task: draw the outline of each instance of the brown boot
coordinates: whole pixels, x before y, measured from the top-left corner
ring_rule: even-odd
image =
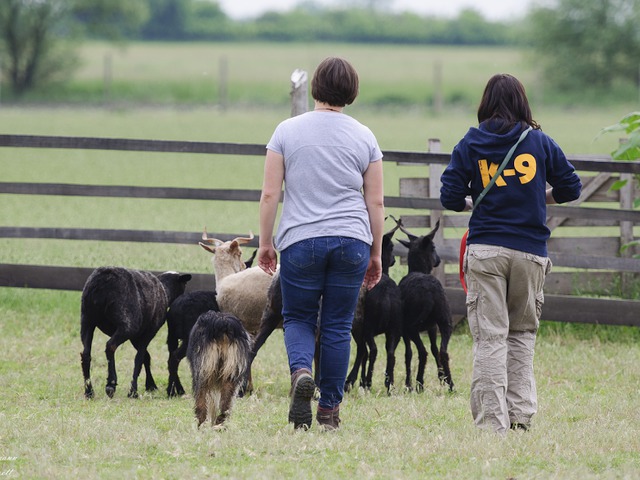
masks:
[[[292,374],[291,381],[291,389],[290,394],[291,398],[288,418],[289,422],[294,424],[295,429],[301,428],[306,430],[310,428],[312,420],[311,400],[315,392],[316,387],[310,371],[306,369],[300,369]]]
[[[332,431],[338,429],[341,421],[339,417],[339,406],[337,406],[332,409],[327,409],[320,407],[318,407],[316,418],[319,425],[328,431]]]

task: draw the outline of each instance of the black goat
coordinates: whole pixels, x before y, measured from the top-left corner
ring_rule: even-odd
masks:
[[[274,275],[267,293],[267,302],[261,318],[260,327],[254,339],[249,370],[249,377],[250,379],[251,366],[259,350],[276,328],[283,328],[283,317],[282,312],[283,304],[279,269]],[[318,347],[318,337],[316,332],[316,350],[314,360],[316,381],[318,381],[319,352]]]
[[[189,341],[189,335],[199,316],[209,310],[220,311],[216,298],[216,291],[198,290],[184,293],[171,304],[167,314],[167,347],[169,352],[168,365],[169,379],[168,377],[167,395],[171,397],[179,395],[184,395],[185,391],[181,383],[178,372],[180,362],[185,358]],[[252,256],[244,263],[246,268],[250,268],[258,251],[254,250]]]
[[[172,272],[163,273],[157,276],[149,272],[116,267],[99,267],[89,276],[83,289],[81,300],[81,338],[84,348],[81,354],[81,361],[85,385],[85,398],[92,398],[94,393],[90,377],[91,351],[93,336],[96,327],[111,338],[106,342],[106,355],[108,363],[108,376],[105,390],[108,397],[113,397],[117,384],[115,361],[115,350],[128,339],[137,351],[135,358],[131,386],[128,396],[135,399],[138,395],[137,388],[137,379],[144,364],[146,375],[146,391],[157,390],[150,368],[150,356],[147,349],[150,342],[164,323],[168,306],[185,291],[186,283],[191,279],[191,275]]]
[[[199,291],[187,292],[176,299],[171,305],[167,313],[167,346],[169,351],[168,366],[169,374],[167,392],[168,396],[184,395],[185,391],[181,383],[178,372],[180,362],[186,355],[189,342],[189,335],[199,316],[210,310],[219,311],[215,291],[197,290]]]
[[[432,239],[439,227],[439,221],[429,234],[422,236],[413,235],[400,224],[399,228],[409,237],[409,241],[398,240],[408,248],[408,274],[402,278],[399,284],[402,296],[403,318],[403,340],[405,345],[406,385],[407,389],[411,390],[411,361],[412,357],[411,342],[415,342],[419,360],[416,381],[416,390],[422,391],[424,383],[424,375],[427,359],[427,353],[419,333],[426,330],[429,336],[432,354],[436,362],[440,381],[447,384],[452,392],[454,386],[451,376],[447,348],[453,329],[449,303],[442,285],[438,279],[429,273],[441,263]],[[437,335],[439,329],[441,340],[440,350],[437,346]]]
[[[220,428],[230,414],[233,403],[246,377],[250,357],[251,345],[250,336],[240,321],[233,314],[209,311],[199,317],[189,336],[187,354],[192,374],[192,387],[195,404],[195,413],[199,426],[210,416],[213,426]]]
[[[371,389],[374,365],[377,355],[375,336],[385,333],[385,347],[387,355],[387,361],[385,373],[385,386],[389,392],[394,383],[395,351],[402,334],[402,306],[400,289],[394,280],[389,277],[389,268],[394,265],[395,261],[392,238],[399,225],[383,236],[382,247],[382,265],[383,273],[378,284],[368,291],[363,287],[364,304],[361,314],[355,314],[352,329],[352,336],[357,345],[356,355],[353,366],[345,382],[345,390],[350,390],[357,380],[359,367],[361,370],[361,378],[360,385],[366,389]]]

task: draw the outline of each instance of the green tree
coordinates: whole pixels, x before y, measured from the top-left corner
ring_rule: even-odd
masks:
[[[199,39],[203,38],[210,39],[228,39],[233,37],[233,31],[232,24],[217,2],[213,2],[208,0],[196,0],[191,6],[186,28],[189,38]]]
[[[184,40],[187,36],[187,25],[190,9],[191,0],[149,0],[151,11],[150,17],[142,29],[142,38],[152,40],[164,39],[171,40]]]
[[[640,0],[557,0],[554,7],[537,6],[532,9],[529,15],[529,20],[532,30],[532,42],[545,74],[545,79],[560,90],[577,90],[593,87],[600,90],[608,89],[617,81],[637,83],[640,53]]]
[[[139,7],[145,2],[129,2],[129,0],[0,0],[0,63],[13,93],[18,96],[37,87],[69,76],[78,64],[78,59],[75,51],[83,29],[83,25],[93,26],[93,32],[104,27],[103,33],[110,32],[114,34],[121,30],[121,26],[131,26],[144,17],[145,10]],[[120,27],[114,27],[111,22],[120,21]]]

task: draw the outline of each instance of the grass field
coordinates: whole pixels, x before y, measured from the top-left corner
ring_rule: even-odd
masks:
[[[237,401],[226,432],[218,432],[206,427],[196,429],[191,396],[170,400],[164,396],[167,383],[165,326],[150,345],[154,375],[160,390],[132,401],[126,397],[131,375],[134,349],[127,343],[118,350],[116,357],[120,384],[113,400],[104,394],[106,370],[104,347],[107,337],[98,332],[94,340],[92,374],[97,397],[91,401],[84,400],[79,353],[79,293],[12,289],[0,289],[0,315],[2,319],[0,382],[2,409],[0,416],[0,469],[10,478],[103,478],[175,479],[190,478],[283,478],[458,479],[462,478],[495,479],[634,479],[640,475],[640,417],[637,407],[640,353],[638,330],[599,327],[575,329],[544,323],[535,354],[540,407],[532,429],[525,434],[510,433],[506,440],[477,430],[472,424],[468,404],[472,344],[466,328],[460,328],[450,342],[452,373],[457,389],[452,395],[438,384],[432,361],[428,362],[425,391],[421,394],[398,391],[389,398],[384,390],[381,353],[371,392],[354,391],[346,395],[342,410],[343,424],[340,431],[330,435],[313,428],[307,432],[295,432],[286,421],[288,405],[288,375],[281,333],[276,330],[256,359],[254,373],[255,394]],[[399,387],[403,382],[403,346],[397,352],[396,376]],[[185,361],[180,366],[184,384],[189,385],[190,373]]]
[[[79,292],[0,288],[0,393],[0,474],[9,478],[170,478],[343,478],[634,479],[640,477],[640,415],[637,408],[640,380],[640,331],[630,328],[543,323],[537,347],[536,364],[540,409],[531,432],[502,440],[474,429],[468,405],[472,342],[463,324],[449,344],[456,392],[450,395],[437,382],[431,360],[427,368],[425,393],[408,393],[399,388],[390,398],[383,389],[382,367],[385,356],[382,344],[372,392],[356,391],[347,394],[343,409],[343,428],[335,434],[294,432],[286,423],[288,376],[281,331],[275,333],[257,357],[254,373],[256,393],[237,402],[226,432],[195,428],[191,398],[166,399],[166,326],[151,343],[154,375],[161,391],[126,399],[133,363],[134,348],[125,343],[116,354],[120,384],[113,400],[105,396],[106,361],[104,355],[105,335],[95,334],[92,373],[97,398],[84,400],[79,353]],[[0,106],[0,133],[257,143],[265,144],[277,123],[288,116],[289,75],[294,68],[312,69],[325,55],[338,54],[351,58],[361,74],[361,98],[346,111],[373,129],[383,150],[425,150],[428,138],[440,138],[443,152],[449,151],[475,121],[474,108],[486,79],[497,71],[511,71],[529,84],[536,118],[569,154],[606,154],[613,149],[618,138],[606,137],[593,141],[599,130],[637,108],[633,103],[600,107],[551,105],[535,83],[536,74],[521,52],[509,50],[329,45],[133,45],[121,50],[90,43],[83,52],[86,62],[75,81],[81,91],[76,100],[101,95],[104,55],[112,55],[113,77],[110,94],[123,93],[126,100],[143,98],[145,104],[114,102],[105,107],[76,105]],[[3,148],[0,152],[0,181],[260,189],[263,159],[219,156]],[[200,231],[205,224],[211,231],[244,233],[258,230],[257,204],[240,203],[0,195],[0,225]],[[0,239],[0,263],[84,266],[115,264],[136,268],[210,273],[208,256],[196,245],[151,245],[123,243]],[[422,175],[420,169],[385,164],[385,194],[397,195],[399,177]],[[431,108],[434,66],[442,61],[443,94],[449,107],[438,113]],[[229,71],[229,108],[220,109],[216,84],[220,59],[225,57]],[[397,348],[396,385],[403,385],[404,347]],[[185,386],[191,382],[185,361],[180,370]],[[387,102],[399,95],[395,107]]]

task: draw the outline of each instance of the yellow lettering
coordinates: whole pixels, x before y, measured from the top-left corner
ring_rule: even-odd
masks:
[[[489,166],[486,159],[480,159],[478,163],[483,185],[483,187],[486,187],[490,181],[495,175],[499,166],[499,165],[491,163]],[[502,176],[498,176],[496,180],[495,185],[500,186],[505,186],[507,185]]]
[[[519,178],[521,184],[525,184],[529,182],[534,179],[537,170],[537,166],[535,158],[530,154],[522,154],[517,156],[515,160],[514,165],[516,171],[522,175]]]

